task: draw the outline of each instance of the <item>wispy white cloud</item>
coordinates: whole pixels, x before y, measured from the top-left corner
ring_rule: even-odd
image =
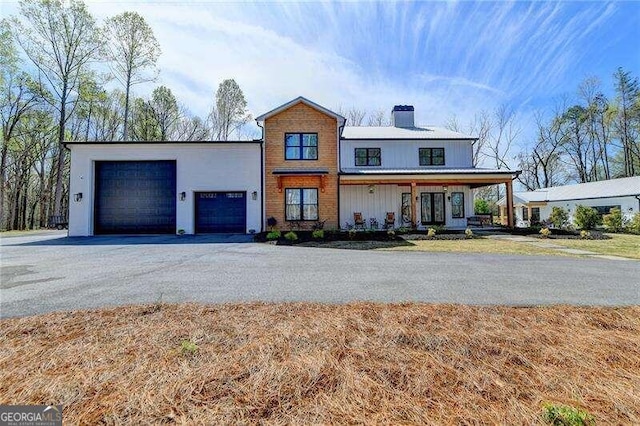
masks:
[[[200,1],[196,2],[107,0],[90,2],[90,10],[101,19],[128,10],[138,10],[154,29],[163,51],[159,64],[162,71],[159,83],[169,86],[182,103],[201,116],[208,111],[218,84],[225,78],[234,78],[244,91],[254,116],[301,94],[331,108],[354,106],[361,108],[390,110],[396,103],[414,103],[419,121],[431,124],[441,124],[454,113],[464,122],[478,112],[503,103],[528,111],[564,92],[573,91],[582,77],[593,74],[606,78],[618,65],[625,66],[637,74],[640,69],[640,53],[620,64],[621,49],[638,53],[638,47],[632,41],[639,31],[628,19],[630,10],[640,14],[640,3],[562,2],[284,2],[234,2]],[[152,91],[152,84],[135,88],[140,95]]]

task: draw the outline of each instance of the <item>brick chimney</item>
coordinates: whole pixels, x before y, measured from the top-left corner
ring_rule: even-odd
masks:
[[[392,125],[396,127],[405,128],[411,128],[415,127],[414,122],[414,107],[410,105],[397,105],[393,107],[392,114]]]

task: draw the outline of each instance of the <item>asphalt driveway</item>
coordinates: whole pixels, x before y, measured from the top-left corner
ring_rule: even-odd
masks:
[[[537,305],[546,304],[615,305],[640,304],[640,262],[559,257],[482,254],[364,251],[275,246],[253,243],[245,236],[168,236],[68,238],[59,232],[2,238],[1,245],[0,317],[31,315],[44,312],[137,303],[191,301],[209,303],[248,301],[313,301],[339,303],[359,300],[393,302],[411,301],[477,304]]]

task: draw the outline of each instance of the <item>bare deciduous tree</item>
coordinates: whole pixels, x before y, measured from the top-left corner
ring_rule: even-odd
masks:
[[[79,85],[82,77],[91,62],[99,58],[101,53],[102,41],[101,35],[94,19],[83,2],[76,0],[65,2],[58,0],[23,0],[20,4],[22,20],[14,19],[13,23],[14,35],[27,56],[34,64],[52,96],[52,106],[58,111],[58,143],[61,147],[58,152],[54,201],[54,215],[62,215],[62,203],[65,157],[66,150],[61,148],[65,138],[66,124],[76,104]]]
[[[108,19],[105,23],[105,33],[107,40],[107,55],[114,77],[125,87],[125,99],[123,123],[123,140],[128,140],[128,129],[130,90],[133,85],[155,80],[157,74],[155,66],[161,51],[152,29],[146,22],[142,16],[135,12],[128,11]]]
[[[227,141],[234,132],[238,132],[251,118],[246,109],[247,103],[243,93],[238,84],[232,79],[227,79],[220,84],[216,93],[215,104],[209,115],[209,122],[213,139]]]
[[[383,110],[379,109],[372,112],[368,115],[367,124],[369,126],[379,126],[377,127],[387,126],[391,125],[390,115]]]
[[[463,133],[477,138],[473,145],[473,152],[472,163],[473,167],[477,167],[482,161],[485,155],[484,151],[489,139],[493,126],[490,116],[486,111],[481,111],[480,113],[476,114],[464,130],[455,115],[450,118],[445,124],[445,128],[457,132]]]

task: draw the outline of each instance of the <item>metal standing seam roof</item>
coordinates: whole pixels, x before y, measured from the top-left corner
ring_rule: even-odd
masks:
[[[342,139],[355,140],[369,140],[384,139],[407,140],[427,140],[431,139],[444,140],[476,140],[477,138],[472,136],[442,128],[429,126],[406,128],[391,126],[345,126],[342,133]]]
[[[341,174],[350,175],[366,175],[415,174],[431,174],[435,175],[440,174],[465,174],[469,175],[488,174],[515,174],[520,173],[517,171],[498,169],[470,168],[425,168],[401,168],[392,169],[388,168],[344,168],[341,170]]]
[[[609,180],[577,184],[546,188],[533,191],[521,192],[514,192],[514,196],[526,202],[544,202],[604,198],[632,196],[640,195],[640,176],[614,179]]]

